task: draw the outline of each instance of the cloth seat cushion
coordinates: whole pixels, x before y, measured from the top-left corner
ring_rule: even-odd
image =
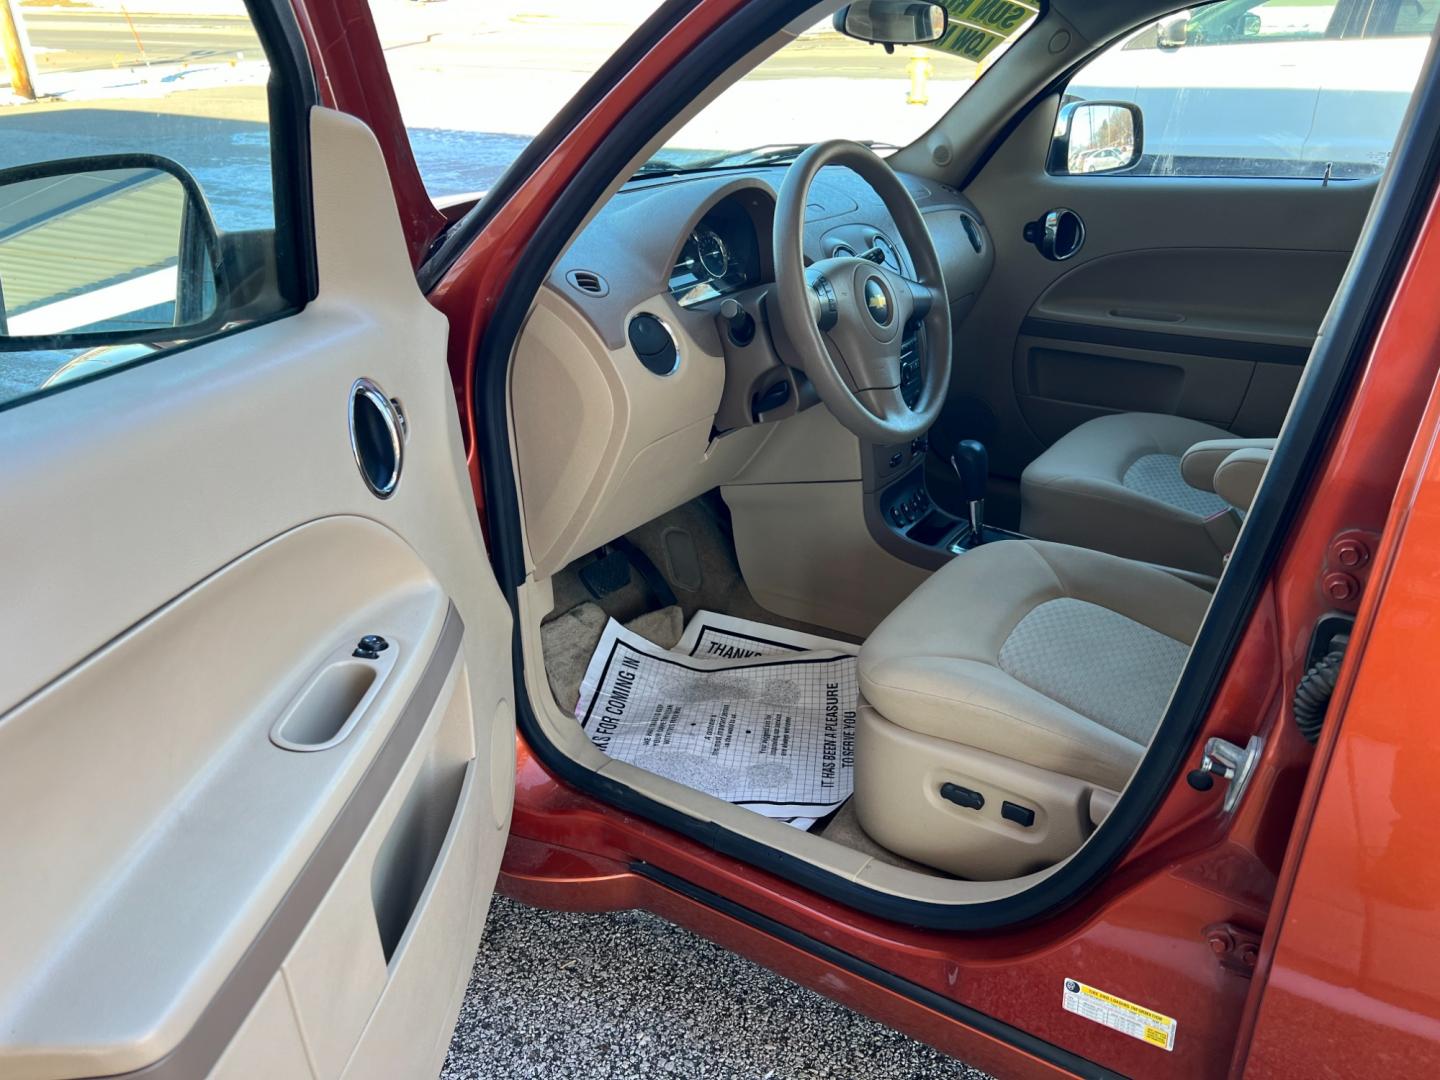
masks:
[[[957,557],[921,586],[880,624],[861,649],[857,666],[864,700],[890,722],[910,730],[967,745],[1115,790],[1124,785],[1158,724],[1208,606],[1211,594],[1163,570],[1093,551],[1031,540],[990,543]]]
[[[1191,487],[1181,475],[1181,457],[1195,443],[1231,437],[1225,430],[1183,417],[1149,413],[1122,413],[1089,420],[1062,437],[1023,471],[1021,531],[1027,535],[1216,576],[1238,533],[1238,520],[1228,503],[1214,493]]]

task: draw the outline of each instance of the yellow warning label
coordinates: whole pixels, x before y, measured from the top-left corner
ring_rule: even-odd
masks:
[[[1072,979],[1065,979],[1062,1001],[1065,1010],[1169,1051],[1173,1051],[1176,1023],[1174,1019]]]

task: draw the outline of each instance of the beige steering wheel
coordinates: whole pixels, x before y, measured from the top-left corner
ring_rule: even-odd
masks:
[[[862,439],[879,445],[907,442],[926,432],[940,414],[952,371],[949,309],[938,257],[923,217],[906,187],[892,169],[869,148],[846,139],[816,143],[801,154],[790,167],[778,195],[773,241],[779,316],[800,365],[835,418]],[[882,199],[895,222],[919,278],[915,281],[881,264],[856,256],[823,259],[806,268],[803,253],[805,211],[813,178],[827,165],[847,166],[861,176]],[[905,402],[901,388],[901,353],[906,331],[921,322],[921,391],[913,407]]]

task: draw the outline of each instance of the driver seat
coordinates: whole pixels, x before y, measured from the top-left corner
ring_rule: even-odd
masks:
[[[1013,878],[1043,868],[1073,853],[1107,813],[1138,763],[1165,710],[1211,598],[1208,592],[1158,568],[1099,552],[1041,541],[1015,540],[985,544],[953,559],[896,608],[863,644],[858,661],[860,695],[855,754],[855,807],[860,825],[872,838],[899,855],[970,880]]]

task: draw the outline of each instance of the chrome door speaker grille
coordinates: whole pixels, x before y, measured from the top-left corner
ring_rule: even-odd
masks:
[[[398,486],[403,466],[405,423],[397,403],[386,395],[376,383],[367,378],[359,378],[351,387],[348,412],[350,442],[357,466],[369,490],[380,499],[388,499]]]

